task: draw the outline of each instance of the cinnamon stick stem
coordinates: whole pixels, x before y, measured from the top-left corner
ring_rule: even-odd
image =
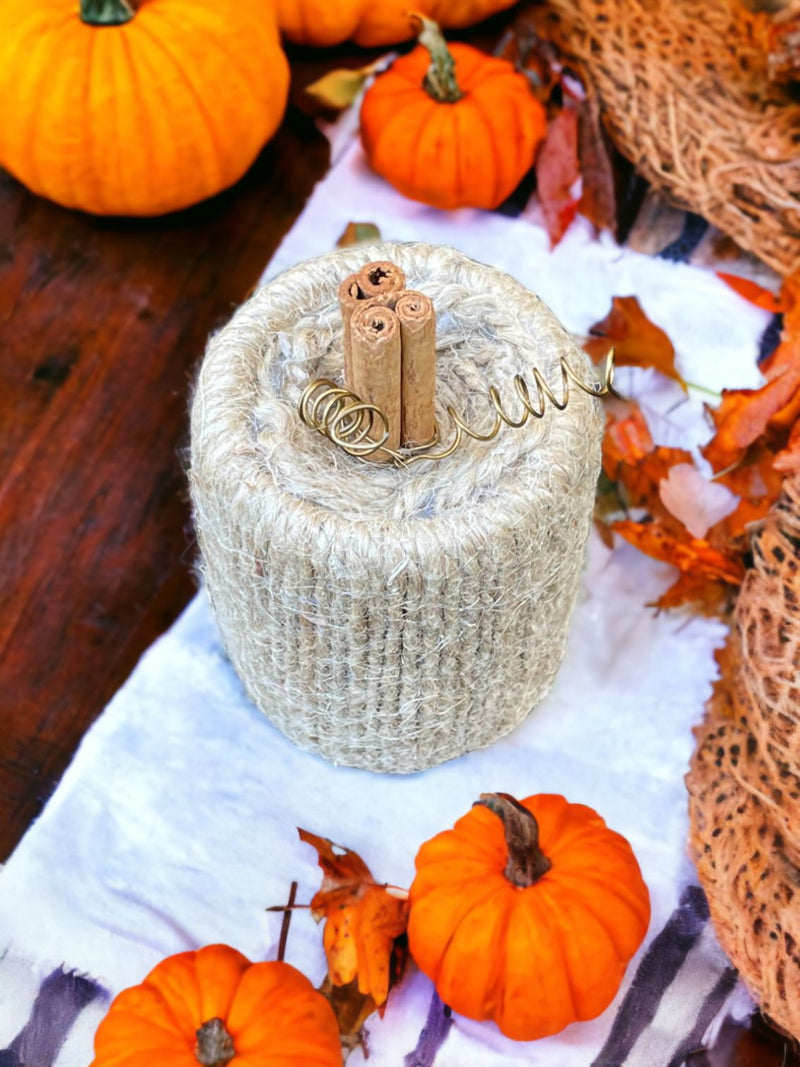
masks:
[[[387,420],[389,435],[384,446],[395,451],[399,448],[401,436],[401,332],[398,318],[392,310],[381,305],[380,301],[366,301],[352,315],[350,323],[352,384],[348,386],[363,402],[374,405],[382,411]],[[376,452],[366,457],[378,461],[385,461],[391,458],[382,452]],[[381,432],[381,424],[376,426],[376,432]]]
[[[348,276],[341,284],[338,291],[338,297],[342,315],[343,325],[343,345],[344,379],[346,387],[350,389],[352,377],[351,360],[350,322],[353,314],[364,298],[359,286],[357,277],[355,273]]]
[[[429,444],[435,437],[435,407],[436,354],[435,345],[436,322],[432,301],[421,292],[407,291],[398,297],[395,307],[401,330],[401,438],[403,446],[419,446]]]
[[[389,261],[375,261],[364,266],[356,275],[360,289],[364,299],[383,296],[392,293],[398,293],[406,289],[406,278],[402,269]]]

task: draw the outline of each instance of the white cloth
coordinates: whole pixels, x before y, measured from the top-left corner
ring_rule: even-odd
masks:
[[[691,727],[700,720],[715,672],[712,650],[724,640],[722,623],[654,611],[645,606],[664,590],[675,574],[623,544],[611,552],[593,537],[583,593],[574,618],[566,659],[551,696],[517,731],[488,748],[417,775],[396,777],[334,767],[293,747],[251,706],[226,658],[202,591],[167,635],[152,647],[88,734],[46,809],[0,874],[0,1047],[18,1033],[31,1000],[20,967],[41,978],[60,963],[88,974],[112,992],[137,982],[165,955],[212,942],[229,942],[253,959],[275,954],[281,917],[263,909],[286,900],[291,880],[299,880],[298,901],[309,901],[321,878],[313,851],[297,839],[297,825],[358,850],[379,879],[408,886],[418,845],[463,814],[482,791],[499,790],[520,796],[553,791],[591,806],[631,841],[652,894],[651,940],[668,921],[693,873],[686,855],[687,805],[683,782],[693,744]],[[755,352],[768,315],[749,306],[711,274],[619,249],[609,238],[596,239],[580,219],[552,254],[545,233],[529,221],[469,210],[445,213],[407,202],[367,170],[358,144],[350,141],[276,254],[267,275],[331,248],[350,219],[375,222],[385,238],[447,243],[511,273],[547,301],[568,328],[580,334],[608,312],[612,295],[636,294],[649,316],[671,335],[684,377],[711,390],[758,383]],[[496,1064],[589,1067],[608,1035],[625,987],[605,1015],[540,1042],[516,1044],[492,1027],[456,1017],[435,1067],[488,1067]],[[684,394],[651,371],[622,369],[617,387],[640,398],[659,441],[693,447],[708,436],[701,393]],[[370,1067],[396,1067],[415,1046],[431,999],[430,982],[412,969],[381,1019],[370,1019]],[[318,982],[324,973],[320,931],[306,912],[297,912],[292,921],[286,958]],[[73,1032],[57,1060],[59,1067],[75,1067],[90,1061],[90,1025]],[[651,1050],[648,1067],[662,1067]]]

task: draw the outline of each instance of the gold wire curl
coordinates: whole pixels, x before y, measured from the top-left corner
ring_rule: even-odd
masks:
[[[488,397],[495,414],[493,427],[485,434],[470,427],[450,404],[446,410],[455,430],[452,440],[444,449],[434,451],[442,438],[437,424],[434,439],[426,444],[398,452],[385,447],[389,434],[388,419],[382,410],[328,379],[316,379],[308,384],[301,395],[298,411],[302,423],[326,437],[349,455],[364,458],[380,451],[390,457],[395,464],[403,466],[422,460],[439,461],[452,455],[461,445],[465,435],[477,441],[486,442],[495,439],[504,424],[513,428],[521,428],[532,418],[541,419],[546,412],[547,401],[559,411],[565,410],[570,400],[570,382],[585,393],[599,399],[610,395],[619,396],[613,386],[615,366],[613,347],[607,355],[601,379],[588,383],[581,380],[564,357],[560,357],[562,391],[560,401],[537,367],[533,371],[533,390],[536,396],[531,397],[531,388],[521,375],[514,375],[513,386],[521,406],[521,414],[516,418],[506,410],[497,387],[490,386]],[[376,426],[380,436],[372,436]]]

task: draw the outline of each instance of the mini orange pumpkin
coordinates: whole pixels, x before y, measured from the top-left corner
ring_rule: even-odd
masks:
[[[0,163],[33,191],[66,206],[102,215],[155,215],[189,206],[233,184],[244,173],[281,121],[288,92],[288,63],[280,48],[277,27],[260,0],[142,0],[135,13],[125,0],[69,0],[4,0],[0,56]]]
[[[405,41],[414,36],[408,15],[409,9],[413,7],[448,29],[472,25],[512,5],[515,0],[422,0],[411,5],[404,0],[337,0],[336,4],[328,0],[276,0],[279,25],[288,39],[297,44],[324,47],[338,44],[348,39],[363,47],[375,47]]]
[[[124,990],[113,1002],[95,1035],[95,1059],[90,1067],[224,1067],[251,1067],[268,1062],[271,1067],[295,1067],[299,1064],[313,1064],[317,1067],[341,1067],[342,1059],[339,1030],[330,1004],[298,970],[283,962],[252,963],[236,950],[225,945],[213,945],[169,957],[156,966],[140,985]]]
[[[491,209],[504,202],[533,164],[536,150],[546,131],[545,109],[533,95],[525,77],[514,70],[513,64],[457,42],[448,49],[435,24],[424,19],[418,48],[396,60],[388,71],[378,76],[364,97],[360,117],[362,141],[370,166],[405,196],[444,209],[468,206]]]
[[[416,857],[416,876],[410,890],[409,948],[420,969],[433,980],[441,999],[453,1009],[474,1020],[493,1020],[504,1034],[520,1041],[552,1035],[574,1021],[592,1019],[604,1010],[616,994],[628,962],[643,939],[649,922],[649,895],[630,845],[622,836],[608,829],[597,812],[556,795],[531,796],[520,803],[505,794],[483,794],[480,801],[450,829],[425,842]]]

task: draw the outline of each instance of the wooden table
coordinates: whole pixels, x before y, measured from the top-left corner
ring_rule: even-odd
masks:
[[[0,735],[0,861],[5,859],[49,797],[87,728],[122,684],[146,647],[167,628],[195,592],[194,549],[182,454],[187,442],[187,401],[195,368],[209,333],[224,323],[252,288],[328,165],[328,145],[311,118],[291,106],[282,127],[244,179],[235,188],[193,209],[155,220],[100,219],[65,210],[32,195],[0,170]],[[294,63],[296,86],[302,86],[341,57],[300,57]]]

